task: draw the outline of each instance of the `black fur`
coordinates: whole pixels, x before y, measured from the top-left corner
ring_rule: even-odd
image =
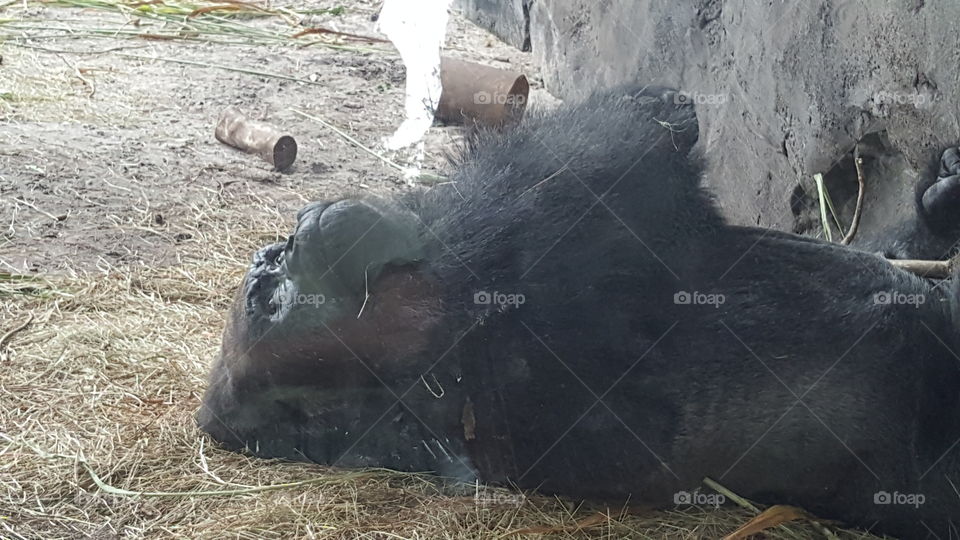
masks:
[[[264,249],[240,292],[199,418],[201,427],[229,446],[250,448],[261,455],[311,459],[320,463],[425,470],[571,495],[670,505],[710,476],[749,499],[799,505],[823,517],[910,537],[944,534],[960,516],[960,498],[950,483],[960,482],[958,399],[960,376],[955,318],[957,292],[899,271],[875,254],[775,231],[726,225],[700,185],[701,159],[689,154],[698,133],[692,107],[676,105],[672,90],[622,87],[553,113],[530,117],[511,132],[478,134],[460,158],[450,183],[394,201],[350,200],[307,207],[289,244]],[[274,300],[278,290],[327,295],[321,307]],[[916,507],[901,503],[914,494],[924,497]],[[883,504],[886,492],[897,504]]]
[[[960,241],[960,178],[960,149],[952,147],[944,151],[938,163],[934,163],[923,172],[922,177],[915,190],[915,215],[903,222],[893,224],[875,240],[856,244],[861,249],[876,251],[891,259],[912,259],[939,260],[949,258],[956,254]]]

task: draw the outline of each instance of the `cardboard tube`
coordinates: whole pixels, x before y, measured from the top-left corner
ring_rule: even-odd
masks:
[[[505,70],[452,58],[444,57],[441,60],[441,79],[443,88],[437,109],[435,113],[435,118],[447,124],[474,124],[490,127],[498,127],[520,121],[526,106],[529,93],[529,85],[525,76],[517,72]]]
[[[274,166],[276,170],[281,171],[288,168],[295,161],[297,153],[297,145],[293,137],[282,133],[279,129],[272,125],[250,119],[237,108],[231,106],[222,112],[215,130],[215,136],[220,142],[247,152],[256,154]]]

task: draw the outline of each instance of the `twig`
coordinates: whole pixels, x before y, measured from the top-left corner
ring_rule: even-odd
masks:
[[[311,115],[298,109],[291,109],[291,111],[302,116],[315,121],[327,128],[333,131],[338,135],[357,147],[391,167],[401,172],[404,172],[403,167],[378,153],[366,146],[355,138],[319,117]]]
[[[297,38],[312,34],[328,34],[356,40],[374,43],[390,43],[390,41],[385,39],[337,31],[321,27],[312,27],[296,33],[290,37]]]
[[[748,500],[738,495],[709,477],[704,477],[702,482],[709,487],[735,503],[739,506],[756,514],[762,512],[758,507]]]
[[[858,183],[858,193],[855,211],[850,229],[841,241],[841,245],[848,245],[854,238],[858,230],[859,223],[861,218],[862,206],[865,190],[865,182],[862,167],[862,160],[859,153],[859,145],[856,144],[853,151]]]
[[[24,200],[17,198],[12,198],[14,202],[22,204],[44,215],[57,222],[62,221],[67,218],[64,215],[58,216],[53,215]]]
[[[824,185],[824,193],[823,193],[830,215],[833,219],[833,223],[836,225],[838,232],[842,233],[844,228],[839,219],[837,215],[836,210],[832,202],[832,198],[830,196],[829,191]]]
[[[11,338],[16,334],[22,331],[28,327],[32,322],[34,317],[32,313],[30,313],[25,321],[21,324],[15,327],[1,336],[0,337],[0,354],[2,354],[4,349]]]
[[[402,173],[406,172],[402,166],[371,149],[353,137],[323,119],[300,110],[291,108],[291,111],[302,116],[315,121],[334,132],[358,148],[378,159],[387,165]],[[445,180],[446,177],[429,173],[421,173],[418,179],[426,181],[438,181]]]
[[[709,487],[741,507],[756,514],[760,514],[761,510],[750,501],[738,495],[709,477],[704,477],[702,482]],[[812,515],[807,517],[808,521],[830,540],[836,540],[837,536],[828,528],[821,523],[811,518]],[[782,524],[779,526],[787,531],[792,532],[789,528]]]
[[[96,88],[92,81],[84,77],[80,69],[76,66],[72,64],[61,55],[57,54],[58,57],[70,68],[74,70],[75,74],[90,90],[88,98],[93,98],[96,92]]]
[[[218,483],[225,486],[230,484],[223,480],[211,470],[209,468],[204,452],[204,438],[200,438],[199,450],[198,451],[200,463],[200,467],[202,471],[213,479]],[[241,485],[237,484],[231,484],[243,488],[249,488],[254,486]]]
[[[154,57],[130,54],[126,53],[119,53],[116,55],[120,56],[144,60],[170,62],[203,67],[220,69],[252,75],[292,81],[310,85],[322,86],[324,83],[315,82],[285,75],[223,65],[172,58],[162,57]]]
[[[90,51],[77,50],[55,49],[22,43],[10,42],[10,44],[15,46],[32,49],[55,54],[71,54],[75,55],[92,54],[98,55],[113,52],[120,50],[133,49],[138,49],[147,48],[149,45],[124,46],[120,46],[99,50],[88,50]]]
[[[819,206],[821,221],[823,227],[825,239],[829,242],[832,242],[832,235],[826,213],[826,204],[824,192],[825,188],[822,174],[818,173],[813,176],[817,187],[819,202]]]
[[[518,200],[531,191],[537,188],[543,184],[559,175],[567,170],[569,162],[566,163],[559,169],[523,192],[515,199]]]
[[[951,276],[953,267],[952,261],[948,261],[897,259],[887,259],[891,265],[919,276],[938,279],[945,279]]]
[[[365,291],[365,295],[364,300],[362,304],[358,313],[357,318],[359,320],[367,304],[370,297],[368,278],[368,272],[369,268],[372,263],[369,263],[365,269],[364,273]]]

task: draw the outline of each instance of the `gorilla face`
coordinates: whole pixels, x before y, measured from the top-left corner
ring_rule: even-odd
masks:
[[[349,339],[360,326],[370,327],[371,323],[388,326],[388,335],[405,330],[390,321],[362,317],[372,287],[382,280],[393,282],[402,274],[414,275],[413,269],[424,259],[424,247],[414,215],[397,211],[384,212],[374,206],[375,202],[345,199],[332,203],[314,203],[299,211],[295,230],[286,243],[268,246],[255,254],[243,288],[244,317],[241,322],[246,331],[240,334],[253,348],[263,344],[275,351],[286,348],[285,337],[315,334],[324,345],[310,352],[325,357],[338,357],[356,347],[367,350],[377,339]],[[378,287],[400,295],[418,295],[411,282],[407,287]],[[339,341],[338,337],[347,342],[332,348],[339,352],[323,354],[326,346]],[[377,296],[379,306],[396,297]]]
[[[412,375],[419,375],[427,339],[440,321],[439,296],[430,278],[418,270],[427,250],[415,215],[377,202],[346,199],[331,203],[313,203],[299,212],[295,230],[285,243],[273,244],[257,252],[229,316],[220,358],[211,375],[211,383],[198,418],[201,427],[231,447],[248,447],[258,454],[353,466],[374,466],[444,471],[460,477],[466,475],[446,437],[425,427],[421,415],[428,415],[436,427],[435,418],[456,415],[435,406],[418,414],[415,400],[400,400]],[[438,455],[447,453],[449,463],[429,463]]]

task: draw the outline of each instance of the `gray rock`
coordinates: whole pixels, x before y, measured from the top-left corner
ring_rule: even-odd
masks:
[[[533,0],[455,0],[454,7],[462,11],[464,15],[480,26],[489,30],[503,41],[523,51],[530,51],[530,36],[528,10]]]

